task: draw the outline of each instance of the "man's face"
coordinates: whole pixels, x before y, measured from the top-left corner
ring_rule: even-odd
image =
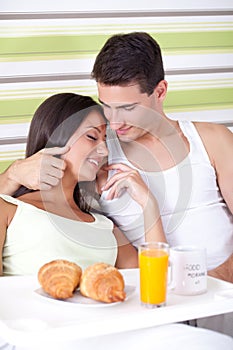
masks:
[[[98,88],[99,100],[103,107],[106,118],[109,120],[111,129],[115,130],[120,140],[124,142],[134,141],[138,139],[150,131],[154,127],[156,122],[160,122],[161,117],[158,112],[158,99],[155,91],[149,96],[145,93],[141,93],[139,85],[119,86],[111,86],[98,83]]]

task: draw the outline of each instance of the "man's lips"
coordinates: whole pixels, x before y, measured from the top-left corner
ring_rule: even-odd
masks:
[[[131,126],[123,128],[121,128],[116,130],[116,133],[119,135],[124,135],[128,133],[128,132],[131,128]]]

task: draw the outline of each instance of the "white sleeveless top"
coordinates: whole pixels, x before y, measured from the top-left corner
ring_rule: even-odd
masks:
[[[43,264],[55,259],[65,259],[75,262],[84,269],[89,265],[98,262],[104,262],[115,265],[117,254],[117,243],[113,231],[113,222],[102,215],[91,213],[95,220],[94,222],[81,222],[64,218],[40,209],[32,205],[6,195],[0,195],[4,200],[17,205],[17,210],[8,228],[3,250],[3,275],[16,275],[35,274]]]
[[[221,195],[217,184],[215,171],[211,164],[208,156],[201,139],[193,123],[188,121],[180,121],[179,124],[182,131],[188,140],[190,145],[190,151],[188,156],[180,163],[176,166],[160,172],[145,172],[137,169],[145,182],[158,200],[163,225],[167,240],[170,246],[183,245],[196,245],[205,247],[207,251],[207,257],[208,269],[214,268],[222,263],[230,256],[233,251],[233,216],[228,209]],[[100,204],[104,213],[113,219],[113,220],[126,235],[131,242],[136,246],[145,240],[144,233],[144,222],[141,208],[125,191],[120,198],[109,201],[106,200],[107,191],[102,194],[100,200]],[[109,131],[110,136],[108,141],[109,153],[109,163],[123,163],[135,168],[127,159],[121,147],[118,139],[113,131]]]

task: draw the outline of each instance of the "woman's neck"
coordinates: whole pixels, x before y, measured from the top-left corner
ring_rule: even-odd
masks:
[[[70,184],[69,181],[65,181],[68,179],[62,179],[57,186],[52,187],[50,190],[42,191],[37,191],[29,193],[19,197],[19,199],[35,206],[38,208],[57,215],[70,219],[80,221],[92,222],[93,218],[90,214],[84,213],[78,206],[74,200],[73,195],[74,190],[76,183],[71,186],[72,180]]]

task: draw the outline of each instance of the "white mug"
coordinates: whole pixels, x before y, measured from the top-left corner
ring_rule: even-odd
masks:
[[[186,295],[194,295],[201,294],[207,291],[207,277],[206,256],[206,252],[204,248],[193,246],[178,246],[170,248],[170,254],[172,266],[172,284],[171,289],[175,294]]]

